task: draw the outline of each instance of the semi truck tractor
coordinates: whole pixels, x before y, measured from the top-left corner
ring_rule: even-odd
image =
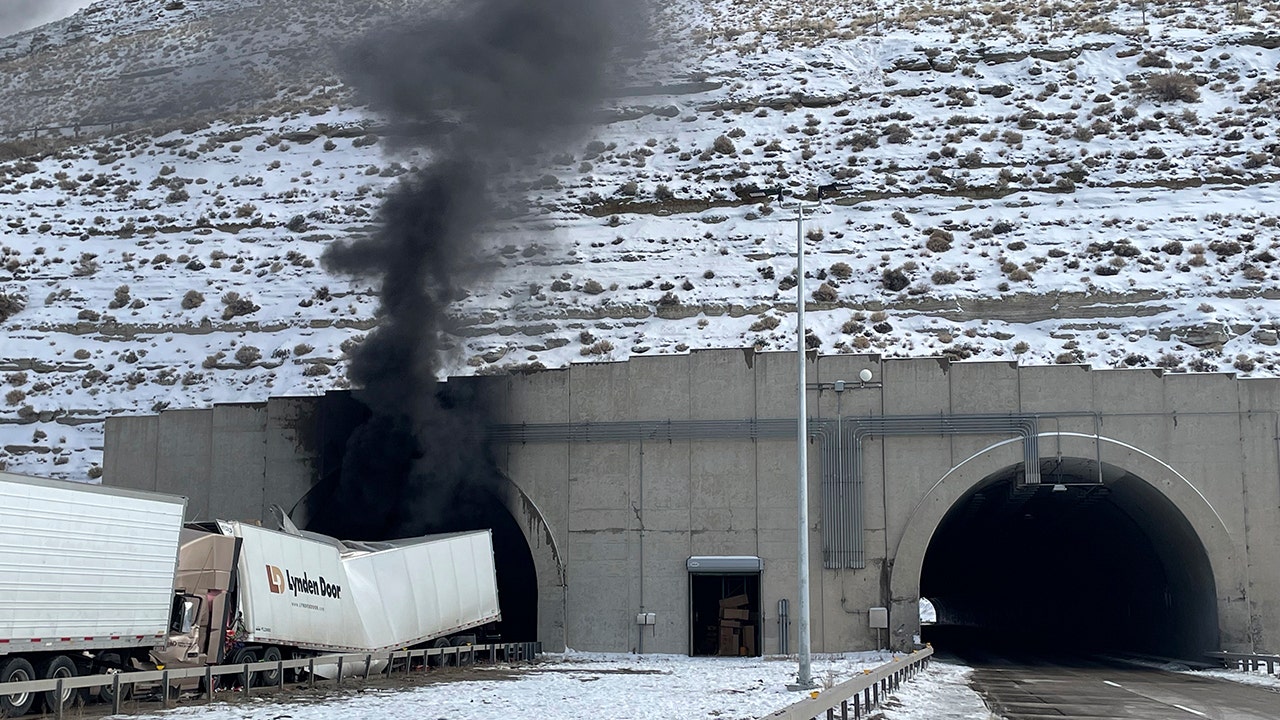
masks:
[[[222,520],[184,524],[185,498],[0,472],[0,683],[146,669],[269,661],[335,652],[371,652],[463,642],[475,629],[500,620],[491,534],[488,530],[378,542],[344,541],[296,529],[281,511],[279,532],[248,522]],[[0,694],[0,717],[14,717],[76,699],[74,691]],[[260,682],[274,684],[279,678],[262,675]]]

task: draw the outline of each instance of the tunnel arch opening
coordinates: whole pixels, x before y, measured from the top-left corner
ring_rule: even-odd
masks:
[[[1183,512],[1151,482],[1116,465],[1098,462],[1095,458],[1061,457],[1040,460],[1041,484],[1024,485],[1022,464],[1010,464],[985,476],[947,508],[924,553],[918,595],[932,599],[937,613],[936,622],[922,626],[922,639],[961,649],[1073,652],[1121,652],[1180,658],[1197,658],[1218,647],[1218,618],[1214,572],[1204,544]]]
[[[538,564],[522,523],[528,524],[528,509],[511,499],[520,492],[490,458],[474,458],[464,472],[443,482],[425,482],[415,468],[434,461],[417,453],[411,443],[391,435],[383,439],[382,465],[353,473],[347,468],[352,436],[373,417],[369,408],[349,391],[334,391],[318,399],[313,416],[315,434],[314,485],[293,507],[303,528],[346,539],[377,540],[489,529],[492,533],[498,596],[502,619],[495,628],[505,643],[539,641]],[[338,492],[345,473],[363,485],[359,492]],[[451,397],[451,404],[465,401]]]

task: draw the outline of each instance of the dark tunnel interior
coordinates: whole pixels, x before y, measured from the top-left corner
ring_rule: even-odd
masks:
[[[428,516],[421,516],[410,534],[435,534],[487,529],[492,530],[498,593],[502,619],[497,628],[502,640],[508,642],[536,641],[538,601],[536,569],[528,544],[518,524],[494,492],[501,480],[496,477],[488,485],[460,486],[440,500],[448,506]],[[309,494],[308,502],[324,502],[327,487],[337,480],[342,468],[347,440],[359,425],[367,420],[370,414],[367,408],[349,392],[331,392],[320,398],[315,414],[316,485]],[[355,537],[343,539],[384,540],[392,537]],[[342,534],[335,529],[323,528],[331,534]]]
[[[1217,613],[1213,575],[1205,549],[1183,514],[1151,484],[1117,467],[1090,459],[1042,459],[1040,485],[1023,485],[1021,464],[987,477],[949,510],[932,538],[922,569],[920,594],[934,603],[938,622],[922,627],[923,640],[957,652],[1128,653],[1170,658],[1203,659],[1203,652],[1218,650]]]

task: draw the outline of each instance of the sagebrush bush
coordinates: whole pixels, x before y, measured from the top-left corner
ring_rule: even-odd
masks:
[[[260,349],[254,346],[248,345],[241,345],[236,351],[234,356],[237,362],[246,366],[261,359],[262,355]]]
[[[828,271],[831,276],[841,280],[846,280],[852,276],[852,268],[847,263],[841,262],[836,262],[830,266]]]
[[[910,284],[910,280],[902,270],[898,268],[884,270],[882,274],[882,284],[884,288],[892,292],[897,292],[903,290]]]
[[[240,316],[247,315],[257,311],[260,307],[247,298],[243,298],[237,292],[227,292],[223,297],[224,309],[222,315],[223,320],[230,320],[235,317]]]
[[[822,302],[835,302],[838,298],[838,293],[835,288],[829,284],[824,282],[817,289],[813,291],[812,296],[815,301]]]
[[[204,303],[205,299],[203,294],[194,290],[189,290],[184,296],[181,302],[181,307],[188,310],[197,308]]]
[[[26,298],[15,294],[0,293],[0,323],[5,321],[25,308],[26,304]]]
[[[953,234],[940,228],[935,228],[929,231],[929,235],[926,244],[926,248],[932,252],[944,252],[950,249],[953,241]]]
[[[956,271],[949,270],[938,270],[932,273],[931,280],[935,285],[946,285],[956,283],[960,277]]]
[[[1161,102],[1197,102],[1200,98],[1196,79],[1192,76],[1181,72],[1173,71],[1171,72],[1154,74],[1147,79],[1147,94],[1154,99]]]
[[[610,341],[602,339],[589,346],[585,346],[580,349],[580,355],[585,356],[596,356],[605,355],[611,352],[615,348]]]
[[[781,320],[775,316],[764,316],[755,321],[750,327],[750,331],[759,332],[773,330],[781,324]]]

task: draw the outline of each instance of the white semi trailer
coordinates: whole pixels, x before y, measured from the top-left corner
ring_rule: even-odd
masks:
[[[380,542],[343,541],[295,529],[281,513],[282,532],[236,521],[183,524],[184,498],[0,473],[0,683],[91,673],[278,660],[330,652],[376,652],[433,644],[456,644],[471,639],[467,632],[501,619],[490,530]],[[38,698],[28,693],[0,695],[0,717],[23,715],[39,700],[50,708],[71,698],[49,692]],[[260,682],[274,684],[277,677],[259,677]]]
[[[165,644],[172,610],[177,551],[186,503],[186,498],[23,476],[0,471],[0,682],[67,677],[122,667],[126,659]],[[23,715],[39,699],[51,705],[57,698],[23,693],[0,696],[0,717]]]

